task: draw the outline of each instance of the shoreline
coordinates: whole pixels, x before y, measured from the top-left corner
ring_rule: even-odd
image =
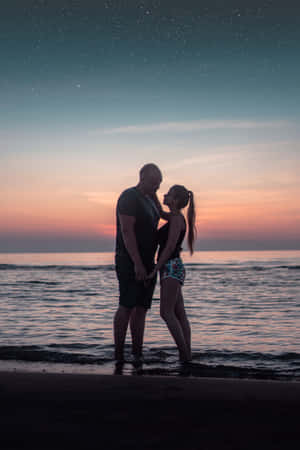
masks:
[[[0,439],[1,449],[16,448],[62,448],[69,447],[87,449],[97,448],[154,449],[221,449],[225,448],[248,449],[259,448],[270,449],[293,448],[300,437],[298,422],[300,402],[300,382],[265,380],[151,376],[134,376],[83,374],[13,372],[0,371],[1,420],[3,432]]]
[[[128,360],[121,365],[117,366],[114,360],[110,360],[103,364],[87,364],[38,361],[14,360],[8,360],[0,360],[0,372],[21,373],[37,373],[42,374],[46,373],[53,374],[68,374],[99,375],[114,376],[112,375],[134,376],[153,377],[157,376],[166,378],[173,377],[177,378],[210,379],[273,381],[280,381],[289,383],[300,382],[300,378],[298,373],[293,376],[278,373],[271,369],[264,369],[252,367],[216,365],[196,363],[192,362],[190,366],[180,366],[180,364],[175,365],[171,368],[157,367],[145,363],[140,366],[136,366],[132,361]]]

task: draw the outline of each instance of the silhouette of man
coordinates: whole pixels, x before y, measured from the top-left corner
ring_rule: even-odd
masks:
[[[137,186],[126,189],[119,197],[116,210],[117,222],[116,250],[115,257],[116,271],[119,284],[119,306],[115,314],[114,321],[115,358],[117,362],[122,362],[124,358],[124,346],[129,320],[132,340],[132,353],[136,361],[141,359],[142,352],[146,313],[151,305],[156,279],[146,280],[147,275],[154,269],[154,258],[157,247],[157,228],[160,216],[157,207],[152,199],[161,184],[162,176],[160,169],[154,164],[150,163],[143,166],[139,174],[139,182]]]

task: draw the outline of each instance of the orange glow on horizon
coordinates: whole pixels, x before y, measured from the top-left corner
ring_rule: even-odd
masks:
[[[199,235],[207,237],[233,238],[237,235],[247,236],[252,238],[259,237],[268,237],[281,234],[284,237],[300,235],[300,217],[295,218],[292,214],[284,214],[284,211],[272,210],[260,211],[255,209],[255,207],[246,206],[242,208],[232,208],[198,210],[196,225]],[[51,234],[87,235],[100,236],[112,238],[116,235],[116,225],[115,221],[114,210],[112,210],[103,215],[98,212],[84,211],[80,214],[61,212],[57,211],[52,215],[48,212],[43,214],[40,210],[38,214],[30,213],[24,214],[12,214],[8,215],[1,221],[0,232]],[[162,220],[160,226],[164,223]]]
[[[107,238],[114,238],[116,233],[115,208],[118,194],[114,192],[89,192],[81,194],[71,193],[28,192],[19,197],[16,193],[9,200],[3,197],[2,214],[0,225],[0,233],[19,233],[56,235],[63,234],[75,236],[77,235],[96,236]],[[287,193],[256,191],[224,191],[207,192],[205,198],[201,195],[196,195],[197,219],[197,226],[199,237],[216,238],[267,238],[280,235],[284,238],[300,236],[300,213],[296,207],[299,193],[295,190]]]

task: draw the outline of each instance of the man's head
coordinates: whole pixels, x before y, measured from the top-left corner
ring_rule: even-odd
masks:
[[[141,168],[139,173],[140,177],[139,185],[144,194],[149,195],[153,195],[158,189],[159,188],[162,181],[162,175],[160,170],[156,165],[152,163],[148,163]]]

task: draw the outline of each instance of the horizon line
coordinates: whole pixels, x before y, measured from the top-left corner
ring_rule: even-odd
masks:
[[[0,254],[30,254],[46,254],[77,253],[110,253],[114,254],[116,252],[113,250],[96,250],[98,251],[90,250],[72,250],[62,251],[64,250],[51,251],[47,250],[47,251],[36,250],[26,251],[17,251],[13,250],[4,252],[0,250]],[[266,252],[275,251],[279,252],[284,251],[291,251],[300,252],[300,245],[299,248],[271,248],[257,249],[251,248],[235,249],[237,248],[229,249],[231,248],[225,249],[198,249],[194,250],[194,253],[199,252]],[[181,251],[184,253],[189,253],[188,249]]]

